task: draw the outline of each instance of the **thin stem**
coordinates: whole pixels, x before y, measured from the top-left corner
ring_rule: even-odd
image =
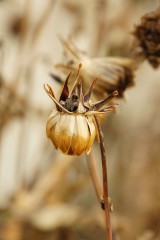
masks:
[[[103,138],[103,134],[100,127],[99,121],[97,116],[94,116],[97,127],[99,134],[100,142],[101,158],[102,162],[103,180],[103,188],[104,200],[105,216],[106,220],[107,236],[107,240],[112,240],[112,231],[110,219],[110,207],[108,199],[108,183],[107,172],[106,159],[105,148]]]
[[[36,26],[34,30],[34,32],[32,36],[32,44],[35,44],[37,40],[38,40],[40,35],[43,30],[45,25],[47,22],[47,21],[49,18],[54,8],[54,6],[56,2],[56,0],[50,0],[47,7],[46,8],[43,13]]]
[[[92,152],[90,152],[88,156],[87,154],[87,161],[88,167],[92,180],[97,196],[100,203],[101,203],[102,199],[102,190],[103,192],[102,188],[100,178],[97,171],[97,168],[94,157],[93,156]]]

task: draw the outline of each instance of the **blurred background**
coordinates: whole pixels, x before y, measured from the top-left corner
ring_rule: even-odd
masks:
[[[53,80],[48,74],[55,73],[54,64],[64,61],[63,48],[58,38],[58,34],[67,40],[70,35],[78,47],[86,52],[92,57],[118,56],[123,57],[131,57],[131,49],[133,38],[131,34],[135,24],[139,23],[141,15],[156,9],[159,1],[155,0],[83,0],[79,1],[69,0],[48,0],[44,1],[32,0],[0,0],[0,7],[0,240],[52,240],[82,240],[106,239],[106,235],[104,214],[99,205],[89,173],[85,153],[80,157],[69,157],[54,149],[51,142],[47,139],[45,131],[46,122],[51,111],[53,104],[44,91],[43,84],[48,82],[53,88],[54,92],[58,95],[61,84]],[[118,111],[109,115],[102,124],[108,161],[109,191],[114,207],[114,211],[111,215],[111,219],[115,240],[160,240],[160,113],[159,109],[160,103],[160,69],[153,69],[147,62],[143,62],[135,73],[135,86],[125,91],[125,98],[117,101],[120,105]],[[99,148],[96,140],[93,147],[93,154],[96,160],[97,168],[101,175],[101,162]]]

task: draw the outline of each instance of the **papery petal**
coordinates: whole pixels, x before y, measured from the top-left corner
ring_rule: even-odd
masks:
[[[88,144],[86,151],[87,151],[87,154],[89,154],[89,152],[93,144],[96,134],[96,129],[94,124],[94,120],[93,116],[91,117],[86,117],[86,119],[88,126],[90,134],[90,136]]]
[[[71,145],[74,153],[74,155],[81,155],[87,148],[88,143],[90,135],[89,132],[87,123],[85,117],[81,115],[78,115],[75,117],[76,119],[75,123],[76,122],[73,136]]]
[[[55,134],[57,135],[58,147],[59,148],[65,153],[67,153],[71,145],[72,138],[75,126],[75,117],[74,115],[70,115],[62,114],[59,121],[58,125],[55,130]]]
[[[52,128],[56,123],[59,119],[60,118],[60,114],[57,110],[53,110],[48,120],[46,125],[46,129],[47,137],[50,137],[51,133],[51,130]]]
[[[56,123],[52,128],[50,132],[50,137],[49,137],[51,140],[55,148],[58,149],[58,145],[57,136],[55,133],[55,128],[57,124],[57,121]]]

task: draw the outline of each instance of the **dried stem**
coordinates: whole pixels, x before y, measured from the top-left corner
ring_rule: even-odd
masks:
[[[106,33],[108,30],[107,9],[108,1],[106,0],[100,0],[102,1],[97,1],[97,5],[95,9],[95,25],[97,32],[96,30],[96,35],[93,44],[94,44],[93,48],[94,50],[93,54],[95,55],[99,55],[104,52],[104,48],[105,44],[104,44]]]
[[[105,214],[106,220],[107,236],[107,240],[112,240],[112,230],[110,220],[110,205],[108,199],[108,185],[107,172],[106,159],[104,143],[103,138],[103,134],[100,127],[99,121],[97,116],[94,116],[97,127],[99,134],[100,143],[101,157],[102,162],[103,180],[103,186],[104,202]]]
[[[32,38],[32,43],[35,44],[37,40],[38,40],[41,33],[44,28],[44,27],[52,12],[55,4],[56,2],[56,0],[50,0],[47,7],[46,8],[37,24],[34,31]]]
[[[97,168],[94,157],[93,156],[92,152],[91,151],[87,157],[88,168],[92,179],[93,184],[95,188],[96,193],[99,201],[101,204],[102,198],[102,188],[100,178],[98,174]]]

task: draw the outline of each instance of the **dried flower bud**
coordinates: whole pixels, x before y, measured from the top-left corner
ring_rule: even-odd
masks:
[[[157,8],[159,9],[155,11],[150,13],[145,14],[141,19],[141,21],[139,25],[135,26],[135,28],[133,34],[135,38],[133,45],[133,49],[135,57],[138,57],[143,59],[147,59],[152,66],[152,67],[157,68],[160,64],[160,8]]]
[[[123,97],[125,89],[129,87],[134,85],[133,78],[133,69],[136,67],[132,60],[124,58],[107,57],[105,58],[89,58],[85,53],[81,51],[75,46],[71,40],[67,42],[60,38],[62,44],[64,48],[65,54],[67,58],[67,64],[56,64],[55,67],[60,70],[66,74],[68,73],[68,70],[75,70],[80,61],[83,65],[83,68],[80,74],[83,84],[84,90],[88,89],[88,88],[93,78],[98,78],[97,83],[93,91],[96,96],[101,97],[111,93],[118,89],[119,97]]]
[[[82,83],[79,77],[79,72],[82,64],[80,64],[74,85],[72,89],[71,93],[69,93],[68,82],[71,72],[68,76],[64,84],[60,97],[58,102],[55,97],[51,87],[48,85],[44,86],[47,93],[54,102],[57,108],[53,110],[47,122],[46,129],[47,135],[51,140],[56,149],[60,149],[64,154],[73,155],[81,155],[85,151],[88,153],[94,141],[95,136],[97,135],[97,131],[94,116],[96,115],[100,116],[105,114],[114,110],[116,103],[108,107],[102,107],[114,97],[118,95],[117,91],[113,92],[110,96],[103,100],[93,104],[91,104],[90,99],[91,93],[96,81],[94,80],[91,85],[87,93],[83,96],[82,89]]]

